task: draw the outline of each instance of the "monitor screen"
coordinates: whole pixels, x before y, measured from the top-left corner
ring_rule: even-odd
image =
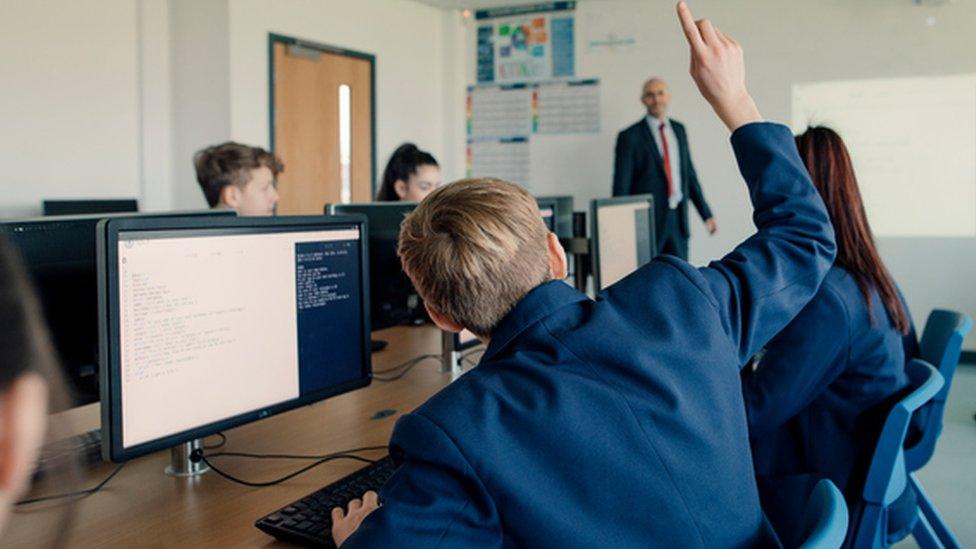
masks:
[[[63,215],[96,214],[101,213],[138,212],[138,203],[136,199],[92,199],[90,200],[43,200],[42,205],[43,216]]]
[[[105,264],[104,279],[108,387],[103,388],[103,410],[109,401],[109,436],[103,435],[113,460],[124,460],[365,385],[370,377],[362,230],[361,217],[311,218],[294,217],[254,219],[236,218],[205,226],[190,218],[151,223],[106,222],[104,248],[98,259]]]
[[[379,202],[364,204],[335,204],[325,206],[328,214],[363,214],[368,220],[370,260],[371,330],[378,330],[392,326],[424,323],[429,321],[421,299],[403,270],[397,251],[400,226],[404,218],[417,207],[415,202]]]
[[[536,198],[540,203],[543,201],[555,203],[555,211],[554,228],[549,229],[557,234],[560,239],[569,239],[573,238],[573,223],[574,201],[573,197],[569,195],[560,195],[558,196],[541,196]]]
[[[596,291],[600,291],[628,275],[650,261],[656,253],[653,199],[652,195],[636,195],[624,197],[592,200],[591,209],[592,226],[591,231],[593,263],[594,287]]]
[[[68,385],[72,407],[98,401],[98,322],[96,268],[96,224],[107,217],[131,217],[123,215],[86,215],[26,219],[0,223],[0,231],[19,253],[36,291]],[[208,210],[201,212],[177,212],[170,214],[147,214],[152,217],[172,215],[203,215],[234,216],[233,210]]]
[[[548,230],[554,233],[557,231],[558,204],[555,200],[537,198],[537,205],[543,220]]]

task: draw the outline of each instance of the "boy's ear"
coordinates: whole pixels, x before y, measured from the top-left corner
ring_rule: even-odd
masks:
[[[436,326],[444,331],[457,333],[462,331],[465,328],[452,319],[433,308],[429,304],[425,302],[424,305],[429,315]]]
[[[220,192],[220,203],[235,208],[239,205],[239,189],[233,184],[228,184],[223,187]]]
[[[555,233],[549,232],[547,239],[547,250],[551,277],[555,280],[562,280],[566,278],[568,270],[566,254],[564,249],[559,241],[558,237]]]

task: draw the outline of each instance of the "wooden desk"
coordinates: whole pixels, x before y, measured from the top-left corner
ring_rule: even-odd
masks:
[[[68,543],[72,547],[239,547],[286,546],[253,527],[254,520],[365,465],[360,462],[345,460],[331,461],[280,485],[256,489],[233,483],[212,472],[190,479],[169,477],[162,473],[170,458],[168,450],[132,460],[99,492],[75,504],[75,524]],[[227,431],[226,450],[266,453],[324,454],[358,447],[386,444],[398,416],[414,409],[451,381],[451,373],[441,374],[439,361],[432,359],[420,363],[401,379],[390,383],[374,381],[369,387]],[[388,348],[373,355],[373,370],[384,370],[421,354],[440,354],[440,332],[431,326],[394,328],[375,335],[390,342]],[[12,514],[0,547],[40,547],[49,545],[53,529],[59,528],[64,505]],[[215,460],[223,470],[249,480],[271,480],[295,470],[309,461],[259,460],[224,457]],[[92,487],[111,472],[116,465],[106,463],[83,473],[76,489]],[[394,408],[396,414],[377,420],[370,419],[377,411]],[[384,452],[378,451],[363,455],[380,457]]]

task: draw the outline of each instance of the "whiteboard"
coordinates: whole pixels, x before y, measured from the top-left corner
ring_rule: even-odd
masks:
[[[792,124],[794,132],[800,133],[809,125],[825,125],[837,131],[845,141],[850,152],[872,229],[876,236],[912,236],[945,237],[976,236],[976,75],[934,77],[857,80],[794,84],[792,88]]]

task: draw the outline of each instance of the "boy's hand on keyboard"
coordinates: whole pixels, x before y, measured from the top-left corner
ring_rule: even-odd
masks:
[[[378,496],[375,491],[369,491],[364,494],[362,500],[356,499],[349,502],[349,506],[348,513],[345,513],[341,507],[332,508],[332,536],[337,547],[342,545],[346,539],[356,531],[363,520],[366,516],[379,507]]]

